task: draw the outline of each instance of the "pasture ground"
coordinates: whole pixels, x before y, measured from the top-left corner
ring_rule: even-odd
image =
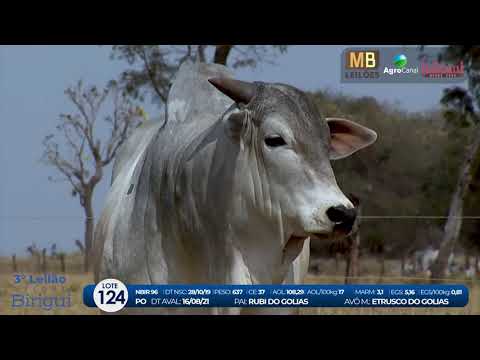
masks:
[[[0,315],[28,315],[32,314],[47,315],[95,315],[101,313],[96,309],[83,306],[82,293],[84,285],[93,283],[93,275],[82,273],[81,257],[78,253],[66,257],[66,283],[53,285],[31,284],[24,282],[16,284],[10,258],[0,258]],[[306,315],[416,315],[440,315],[444,314],[459,315],[480,315],[480,279],[466,279],[458,277],[452,277],[445,280],[445,283],[460,283],[466,285],[470,291],[469,304],[464,308],[394,308],[301,308],[300,313]],[[360,276],[351,282],[356,283],[414,284],[429,283],[429,280],[420,274],[415,277],[399,277],[399,261],[386,261],[384,277],[379,276],[380,264],[374,259],[361,259],[360,264]],[[312,268],[312,272],[308,274],[305,283],[310,284],[343,284],[344,280],[345,262],[341,261],[336,262],[332,259],[326,259],[319,262],[320,266]],[[71,306],[64,308],[43,309],[36,307],[12,307],[12,295],[17,294],[39,295],[46,296],[63,296],[67,293],[71,293]],[[41,275],[36,270],[36,264],[30,259],[24,258],[17,261],[18,274]],[[60,274],[58,262],[52,260],[47,262],[48,266],[47,273]]]

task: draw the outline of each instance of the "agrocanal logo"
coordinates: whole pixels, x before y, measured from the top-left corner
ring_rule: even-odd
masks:
[[[408,61],[407,56],[403,54],[398,54],[393,57],[392,61],[393,67],[384,66],[383,74],[391,76],[398,74],[400,75],[405,74],[417,74],[419,71],[418,67],[407,67]]]
[[[398,54],[400,55],[396,55],[393,59],[393,63],[396,68],[400,69],[404,68],[407,64],[408,63],[407,58],[404,54]]]

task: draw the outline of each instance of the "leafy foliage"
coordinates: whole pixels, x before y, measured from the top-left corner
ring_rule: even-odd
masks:
[[[135,99],[144,101],[147,96],[151,96],[152,101],[160,106],[166,102],[172,78],[181,63],[187,59],[193,59],[204,62],[217,62],[234,68],[245,67],[253,67],[262,62],[273,64],[276,57],[280,54],[285,53],[287,49],[287,45],[155,45],[113,45],[110,58],[125,61],[131,67],[120,75],[119,83],[126,93]]]

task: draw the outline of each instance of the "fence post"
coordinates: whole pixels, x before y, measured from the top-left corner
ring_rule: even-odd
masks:
[[[47,272],[47,268],[46,253],[46,249],[45,247],[42,251],[42,258],[41,269],[44,274]]]
[[[401,276],[405,276],[405,256],[402,252],[401,259]]]
[[[380,254],[380,281],[382,281],[385,274],[385,254],[383,250],[383,248]]]
[[[16,273],[17,271],[17,265],[16,258],[16,254],[13,254],[12,257],[12,264],[13,272]]]
[[[41,272],[41,253],[38,251],[36,251],[34,255],[35,267],[35,272]]]
[[[471,264],[470,254],[467,249],[465,252],[465,265],[464,265],[466,270],[468,270],[470,268]]]
[[[347,253],[345,257],[346,262],[346,266],[344,283],[347,284],[351,281],[348,280],[351,275],[351,254],[351,248],[350,248]]]
[[[61,267],[61,272],[64,273],[66,272],[65,261],[65,255],[66,254],[63,253],[59,254],[59,258]]]
[[[336,274],[335,274],[336,276],[339,270],[339,262],[340,254],[337,252],[335,252],[335,270]]]
[[[360,237],[360,232],[358,228],[357,231],[349,237],[349,249],[347,255],[347,265],[345,281],[346,284],[350,282],[350,278],[354,278],[358,277],[359,273],[359,259]]]
[[[347,267],[346,266],[345,284],[348,284],[351,280],[351,278],[356,278],[359,273],[359,262],[360,240],[360,227],[362,211],[362,207],[359,198],[353,194],[349,194],[348,197],[356,208],[357,210],[357,218],[354,224],[351,235],[348,238]]]

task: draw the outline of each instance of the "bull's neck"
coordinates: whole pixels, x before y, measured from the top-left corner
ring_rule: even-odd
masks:
[[[267,181],[258,163],[252,162],[256,157],[237,144],[226,138],[221,127],[217,124],[192,142],[190,146],[186,148],[181,167],[175,180],[175,190],[176,206],[181,214],[180,231],[191,248],[189,252],[197,258],[205,259],[205,263],[200,264],[199,272],[204,272],[206,281],[238,283],[277,283],[282,281],[290,265],[282,262],[282,253],[284,242],[284,230],[282,226],[280,209],[272,210],[275,206],[270,203],[270,221],[261,215],[265,208],[264,199],[255,194],[268,195]],[[252,202],[252,193],[256,200]]]

